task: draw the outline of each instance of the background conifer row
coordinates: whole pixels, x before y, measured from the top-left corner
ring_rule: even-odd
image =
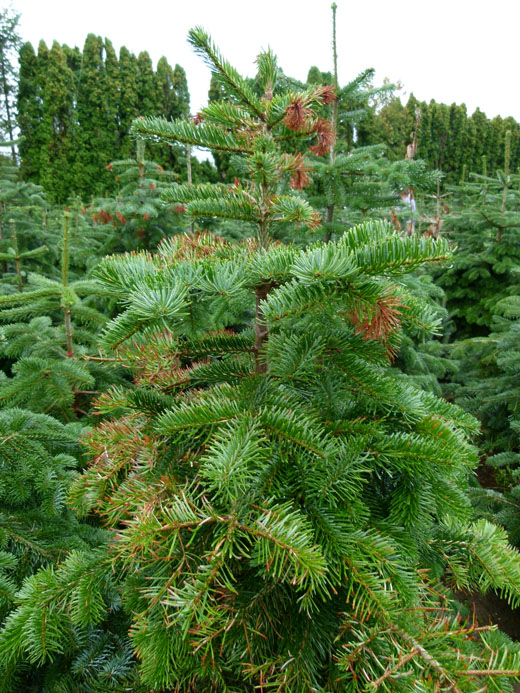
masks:
[[[42,40],[36,53],[30,43],[21,47],[18,99],[18,122],[23,139],[19,145],[22,174],[26,179],[41,185],[53,200],[63,202],[76,192],[86,198],[115,189],[113,177],[105,169],[112,160],[130,158],[135,149],[128,132],[132,121],[136,116],[159,114],[171,118],[189,116],[189,96],[185,72],[178,64],[173,69],[163,56],[154,71],[148,52],[141,52],[137,57],[122,46],[118,56],[109,40],[89,34],[82,51],[54,42],[50,50]],[[164,149],[156,153],[162,165],[175,169],[180,152]]]

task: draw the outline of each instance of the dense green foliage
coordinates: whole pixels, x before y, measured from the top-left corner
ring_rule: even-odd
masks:
[[[184,71],[178,64],[173,69],[163,57],[154,70],[147,52],[141,52],[137,57],[122,46],[118,57],[109,40],[89,33],[82,51],[55,42],[50,49],[41,41],[36,55],[31,44],[24,44],[20,51],[20,85],[18,95],[18,121],[22,138],[20,145],[21,171],[24,178],[42,186],[52,200],[63,202],[76,192],[86,198],[114,190],[114,182],[106,168],[112,160],[129,158],[135,150],[128,131],[132,120],[139,115],[159,115],[170,118],[189,116],[189,95]],[[162,166],[180,168],[178,152],[163,148],[154,154]]]
[[[0,155],[0,691],[101,692],[110,691],[392,691],[511,691],[520,674],[520,647],[453,599],[472,592],[501,594],[515,608],[520,602],[520,558],[509,542],[520,545],[519,295],[518,124],[466,113],[464,107],[396,101],[391,84],[374,90],[371,69],[340,87],[333,4],[333,72],[312,68],[304,85],[283,74],[270,50],[257,56],[257,77],[242,78],[200,27],[188,39],[212,70],[209,104],[190,119],[186,74],[162,58],[154,69],[147,52],[134,56],[124,46],[117,56],[110,42],[90,34],[82,51],[61,44],[20,47],[20,74],[9,73],[10,86],[18,83],[18,122],[24,138],[16,144],[4,118],[3,152],[19,146],[20,166]],[[194,146],[213,152],[216,168],[191,156]],[[0,16],[15,47],[17,17]],[[413,130],[419,148],[403,158]],[[402,200],[411,190],[417,201],[417,212]]]
[[[418,139],[417,156],[425,161],[431,169],[441,169],[450,183],[458,183],[466,171],[481,172],[483,155],[487,160],[488,171],[492,173],[504,167],[504,145],[506,133],[512,132],[511,151],[511,169],[517,171],[520,166],[520,124],[511,117],[503,118],[499,116],[490,119],[477,108],[473,114],[468,116],[465,104],[446,105],[433,100],[428,103],[418,101],[412,94],[404,107],[397,97],[379,107],[377,102],[358,125],[359,143],[365,145],[384,143],[388,148],[390,158],[400,159],[404,157],[407,145],[411,140],[411,133],[415,131]]]

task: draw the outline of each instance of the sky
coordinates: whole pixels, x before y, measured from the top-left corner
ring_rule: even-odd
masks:
[[[345,84],[368,67],[376,68],[375,85],[382,84],[384,77],[404,85],[400,96],[405,102],[412,91],[419,100],[466,104],[470,114],[478,107],[489,117],[511,116],[520,121],[519,48],[520,0],[393,0],[336,0],[339,84]],[[50,46],[53,40],[82,48],[86,35],[91,32],[110,39],[117,51],[123,44],[133,53],[147,50],[155,64],[163,54],[171,65],[179,64],[186,70],[191,98],[191,112],[195,113],[206,103],[210,71],[187,43],[186,36],[191,27],[201,25],[209,33],[224,55],[244,76],[255,75],[255,58],[260,50],[269,47],[277,54],[279,63],[286,74],[304,82],[310,66],[316,65],[323,71],[332,70],[331,31],[331,0],[155,0],[151,2],[127,0],[12,0],[1,4],[21,13],[20,30],[22,38],[37,47],[41,38]]]

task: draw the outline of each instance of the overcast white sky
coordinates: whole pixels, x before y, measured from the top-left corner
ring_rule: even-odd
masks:
[[[340,84],[344,84],[368,67],[376,68],[376,85],[386,77],[404,83],[405,101],[411,91],[419,100],[466,103],[470,113],[478,106],[489,116],[512,116],[520,120],[519,72],[520,0],[363,0],[337,0],[338,61]],[[304,81],[311,65],[315,64],[322,70],[331,70],[331,0],[156,0],[152,2],[127,0],[11,0],[12,7],[21,14],[21,35],[36,47],[41,38],[50,45],[53,40],[82,47],[87,33],[91,32],[110,39],[117,50],[123,45],[133,52],[148,51],[155,63],[164,54],[172,65],[179,63],[186,70],[191,97],[191,111],[195,112],[206,103],[210,75],[200,58],[194,55],[186,40],[188,29],[199,24],[209,32],[223,53],[243,75],[254,75],[254,59],[260,49],[270,46],[278,56],[280,65],[288,75]]]

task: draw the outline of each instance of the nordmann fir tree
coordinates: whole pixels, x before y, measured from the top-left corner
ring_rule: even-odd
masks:
[[[520,544],[520,322],[520,285],[511,287],[511,295],[497,303],[495,310],[494,331],[486,338],[469,340],[460,347],[473,355],[473,363],[468,363],[468,353],[463,364],[468,370],[468,377],[465,386],[458,387],[458,395],[461,403],[476,414],[482,423],[485,452],[491,453],[485,460],[485,466],[493,468],[494,488],[475,488],[472,499],[478,510],[484,517],[491,518],[507,529],[510,539],[516,545]],[[471,350],[468,344],[473,342]]]
[[[496,302],[508,296],[508,287],[516,283],[515,269],[520,265],[520,176],[511,170],[511,132],[505,135],[504,150],[504,168],[497,170],[493,176],[487,174],[487,168],[480,174],[472,173],[470,182],[464,182],[456,192],[460,200],[458,205],[452,204],[453,212],[445,218],[447,234],[460,248],[451,267],[438,278],[448,294],[448,309],[453,320],[458,338],[487,336],[491,328]]]
[[[482,685],[510,691],[509,678],[519,674],[519,650],[486,627],[459,621],[437,576],[459,587],[502,590],[515,602],[520,595],[518,555],[508,547],[503,531],[487,522],[471,523],[465,485],[477,458],[465,435],[475,430],[475,421],[458,408],[416,388],[388,367],[388,353],[398,345],[400,322],[429,327],[428,310],[400,283],[400,276],[421,264],[446,260],[450,252],[443,240],[402,238],[382,222],[369,222],[349,230],[337,241],[301,249],[270,243],[272,225],[291,222],[314,226],[319,222],[307,202],[284,187],[286,179],[297,190],[307,181],[309,168],[303,155],[282,153],[283,144],[297,139],[326,154],[331,130],[314,112],[331,90],[315,87],[303,92],[277,93],[277,65],[270,52],[258,56],[258,76],[265,94],[258,99],[201,29],[193,29],[189,39],[235,95],[235,101],[207,106],[199,124],[151,119],[135,121],[134,131],[146,136],[242,154],[249,168],[248,182],[231,185],[174,185],[166,196],[194,218],[210,216],[256,223],[257,239],[234,245],[205,234],[172,238],[157,252],[106,258],[98,272],[104,287],[123,303],[124,311],[105,328],[103,343],[136,371],[136,389],[117,389],[99,399],[99,411],[112,416],[86,439],[94,461],[75,484],[70,500],[79,513],[96,512],[114,533],[105,556],[75,552],[55,571],[41,572],[26,582],[0,635],[0,662],[13,670],[28,661],[40,664],[67,652],[69,634],[95,627],[116,604],[118,591],[133,622],[130,633],[144,689],[176,691],[419,691],[436,690],[471,691]]]
[[[162,166],[145,158],[145,144],[143,140],[138,140],[135,158],[113,161],[106,167],[115,174],[119,189],[115,197],[98,199],[93,206],[93,220],[95,224],[111,225],[116,231],[112,234],[107,234],[111,239],[108,252],[120,252],[126,250],[155,248],[165,236],[184,230],[185,226],[182,216],[165,206],[160,199],[161,192],[167,183],[176,177],[174,173],[164,170]]]
[[[49,414],[66,421],[83,416],[90,400],[96,392],[95,388],[108,379],[112,383],[111,376],[82,358],[91,353],[96,342],[96,335],[107,319],[88,299],[106,293],[98,283],[91,279],[70,280],[70,215],[64,214],[60,275],[59,280],[29,271],[26,284],[22,282],[22,262],[48,249],[40,247],[26,253],[19,251],[17,242],[13,243],[12,253],[0,253],[0,260],[10,256],[11,261],[15,261],[18,291],[0,296],[0,354],[9,364],[10,378],[3,374],[0,380],[0,406],[22,406],[33,411]],[[18,240],[13,225],[13,240]]]

